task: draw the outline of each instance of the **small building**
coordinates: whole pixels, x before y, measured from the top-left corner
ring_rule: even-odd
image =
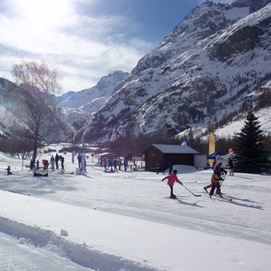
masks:
[[[173,165],[180,164],[185,165],[194,166],[194,156],[198,154],[198,152],[190,147],[185,145],[176,145],[158,144],[154,144],[148,148],[143,152],[145,157],[145,170],[150,171],[156,171],[158,163],[160,164],[161,171],[168,169],[170,164]]]

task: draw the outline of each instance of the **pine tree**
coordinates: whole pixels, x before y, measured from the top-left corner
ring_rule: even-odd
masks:
[[[257,117],[250,111],[247,116],[244,127],[242,128],[240,133],[238,134],[234,160],[235,164],[236,171],[240,172],[253,173],[261,173],[264,169],[267,163],[267,159],[264,151],[263,136],[263,132],[260,127],[260,124]]]

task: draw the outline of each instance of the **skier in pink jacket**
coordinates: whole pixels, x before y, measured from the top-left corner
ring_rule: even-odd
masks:
[[[162,181],[165,181],[163,180],[168,179],[167,185],[168,184],[170,188],[170,198],[176,198],[176,195],[173,194],[173,186],[175,182],[175,181],[182,185],[182,182],[178,179],[176,173],[177,175],[177,170],[173,170],[173,171],[174,172],[169,175],[163,178]]]

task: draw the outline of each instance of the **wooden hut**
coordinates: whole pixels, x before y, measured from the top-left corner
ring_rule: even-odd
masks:
[[[194,155],[198,154],[198,152],[190,147],[185,145],[174,145],[158,144],[154,144],[148,148],[143,152],[145,157],[145,170],[150,171],[156,171],[158,163],[160,166],[162,172],[168,169],[170,164],[173,165],[180,164],[185,165],[194,166]]]

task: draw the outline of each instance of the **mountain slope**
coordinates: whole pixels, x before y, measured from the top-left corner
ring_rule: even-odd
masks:
[[[271,56],[270,40],[270,24],[271,4],[267,5],[260,10],[249,15],[250,12],[265,5],[266,1],[255,1],[252,6],[249,1],[238,1],[231,4],[215,4],[208,1],[196,8],[151,52],[142,58],[126,80],[115,91],[93,118],[89,119],[77,135],[77,140],[113,140],[123,135],[156,134],[172,136],[192,127],[206,127],[210,124],[217,122],[230,113],[241,108],[249,100],[258,95],[255,91],[258,87],[270,80],[271,68],[269,64]]]
[[[100,99],[106,99],[111,95],[113,91],[129,74],[121,71],[115,71],[115,72],[101,78],[98,83],[94,87],[77,92],[69,92],[61,96],[59,106],[63,108],[82,108],[86,113],[89,109],[94,112],[89,104],[93,105],[95,103],[92,101],[96,101]],[[100,106],[96,106],[97,109]]]
[[[27,126],[27,114],[30,112],[26,112],[25,108],[22,102],[23,100],[23,90],[15,84],[3,78],[0,78],[0,136],[8,136],[13,134],[15,130],[20,129],[27,130],[32,128]],[[40,132],[43,139],[47,142],[56,142],[70,140],[74,133],[74,129],[61,120],[56,112],[51,110],[50,106],[47,107],[49,113],[55,115],[52,121],[45,120],[45,125],[42,126]],[[40,95],[40,100],[44,97],[37,92],[37,93],[33,95]]]
[[[115,71],[115,72],[101,78],[99,82],[94,87],[77,92],[69,92],[61,96],[59,102],[58,107],[60,107],[63,114],[62,117],[67,122],[77,129],[82,127],[85,121],[90,118],[92,114],[99,110],[101,106],[105,103],[106,99],[111,95],[113,91],[129,74],[121,71]]]

